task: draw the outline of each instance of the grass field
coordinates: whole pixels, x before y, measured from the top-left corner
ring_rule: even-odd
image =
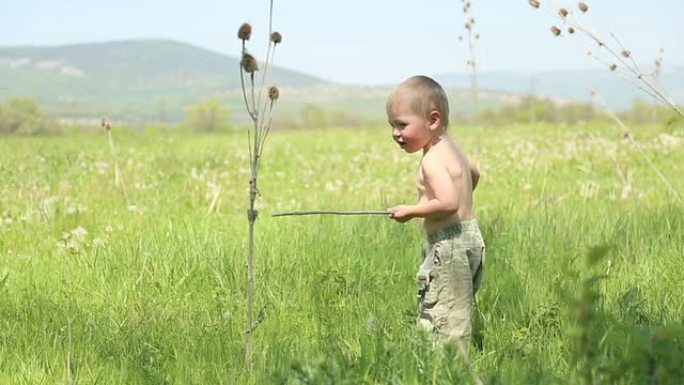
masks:
[[[414,327],[416,285],[414,281],[422,239],[416,223],[398,224],[384,217],[269,217],[273,212],[314,209],[379,210],[415,199],[413,176],[419,155],[406,155],[392,143],[387,126],[356,129],[276,132],[268,140],[260,174],[259,218],[256,225],[256,305],[265,318],[254,333],[254,373],[244,373],[245,281],[247,247],[248,157],[246,135],[200,136],[159,132],[114,134],[129,202],[114,185],[113,163],[104,135],[84,134],[52,138],[0,138],[0,384],[67,384],[67,359],[71,359],[74,384],[450,384],[471,382],[467,369],[452,350],[435,350]],[[486,384],[609,383],[632,384],[679,384],[684,375],[681,359],[684,355],[684,210],[636,149],[611,125],[566,126],[454,127],[454,134],[484,174],[475,195],[476,212],[487,244],[486,276],[477,298],[483,323],[481,347],[471,347],[472,368]],[[635,127],[635,138],[677,191],[684,195],[684,132],[681,128]],[[216,213],[207,213],[213,194],[221,188]]]

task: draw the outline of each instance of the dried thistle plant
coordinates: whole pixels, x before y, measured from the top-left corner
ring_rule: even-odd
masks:
[[[653,79],[655,84],[660,87],[660,77],[662,73],[662,66],[664,51],[665,50],[661,47],[659,50],[659,54],[658,55],[654,61],[653,68],[651,75]]]
[[[466,60],[466,68],[470,81],[471,90],[475,111],[476,117],[480,109],[479,108],[477,72],[476,48],[480,38],[479,34],[476,30],[475,23],[475,19],[472,14],[472,0],[461,0],[462,4],[462,10],[464,21],[465,37],[462,35],[458,37],[459,42],[462,42],[466,45],[468,56]]]
[[[587,23],[585,15],[591,12],[588,4],[584,2],[570,2],[559,0],[527,0],[533,8],[541,9],[560,21],[560,26],[554,24],[551,28],[551,32],[556,36],[570,38],[573,34],[573,43],[581,35],[585,40],[577,46],[587,55],[598,61],[625,80],[634,85],[658,101],[669,106],[684,119],[684,112],[664,90],[657,80],[657,76],[643,72],[629,49],[624,46],[614,33],[609,33],[610,40],[606,39]],[[567,34],[563,33],[564,26]],[[575,35],[576,31],[581,33]]]
[[[112,128],[110,122],[106,119],[102,119],[101,124],[102,129],[106,132],[111,155],[114,166],[114,173],[115,179],[114,183],[116,187],[120,189],[124,197],[124,199],[128,204],[128,198],[124,180],[119,167],[117,155],[113,140],[112,132]]]
[[[661,80],[662,68],[663,57],[664,53],[664,48],[660,47],[658,55],[654,61],[653,65],[653,69],[651,75],[653,79],[654,84],[658,87],[662,87],[660,80]],[[653,106],[652,111],[652,117],[653,121],[656,121],[657,115],[657,110],[656,106]]]
[[[263,147],[271,127],[272,111],[279,97],[279,89],[272,85],[273,60],[275,55],[276,46],[282,42],[282,35],[278,32],[273,31],[272,25],[273,15],[273,0],[271,0],[269,10],[268,48],[265,61],[260,69],[256,59],[246,51],[246,42],[251,38],[252,28],[248,23],[242,24],[238,31],[238,37],[242,42],[240,69],[241,86],[246,109],[252,121],[252,128],[248,130],[248,142],[251,176],[249,182],[249,207],[247,212],[249,224],[249,252],[247,260],[247,279],[245,343],[245,368],[249,373],[252,369],[252,333],[264,319],[264,308],[256,319],[253,317],[254,303],[254,228],[258,213],[255,207],[255,202],[259,192],[257,184],[259,168],[263,152]],[[256,74],[260,70],[262,75],[260,80],[256,79]],[[247,76],[250,84],[245,84]]]

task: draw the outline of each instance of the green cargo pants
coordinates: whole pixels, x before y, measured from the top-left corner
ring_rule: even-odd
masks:
[[[471,220],[447,226],[427,234],[428,245],[423,249],[422,262],[417,277],[419,288],[418,294],[419,310],[418,324],[437,333],[442,341],[467,342],[471,335],[471,315],[475,294],[480,286],[483,274],[485,259],[485,245],[476,220]]]

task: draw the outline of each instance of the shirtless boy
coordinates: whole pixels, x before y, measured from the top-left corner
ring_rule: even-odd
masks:
[[[459,343],[469,341],[471,333],[471,313],[474,301],[474,295],[480,285],[484,265],[485,245],[473,213],[473,192],[479,180],[479,171],[470,161],[458,145],[447,133],[449,114],[448,100],[444,90],[437,82],[427,76],[414,76],[399,84],[392,92],[387,100],[386,109],[394,141],[407,153],[423,152],[417,173],[418,202],[414,204],[394,206],[388,209],[390,218],[402,223],[414,218],[419,218],[427,240],[417,278],[419,285],[419,324],[437,333],[443,341]]]

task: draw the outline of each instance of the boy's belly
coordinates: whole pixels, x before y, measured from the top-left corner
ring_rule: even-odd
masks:
[[[472,214],[472,210],[468,210],[464,209],[457,212],[450,216],[445,217],[437,219],[433,219],[427,218],[423,219],[422,224],[423,231],[427,234],[437,229],[456,223],[467,221],[474,219]]]

